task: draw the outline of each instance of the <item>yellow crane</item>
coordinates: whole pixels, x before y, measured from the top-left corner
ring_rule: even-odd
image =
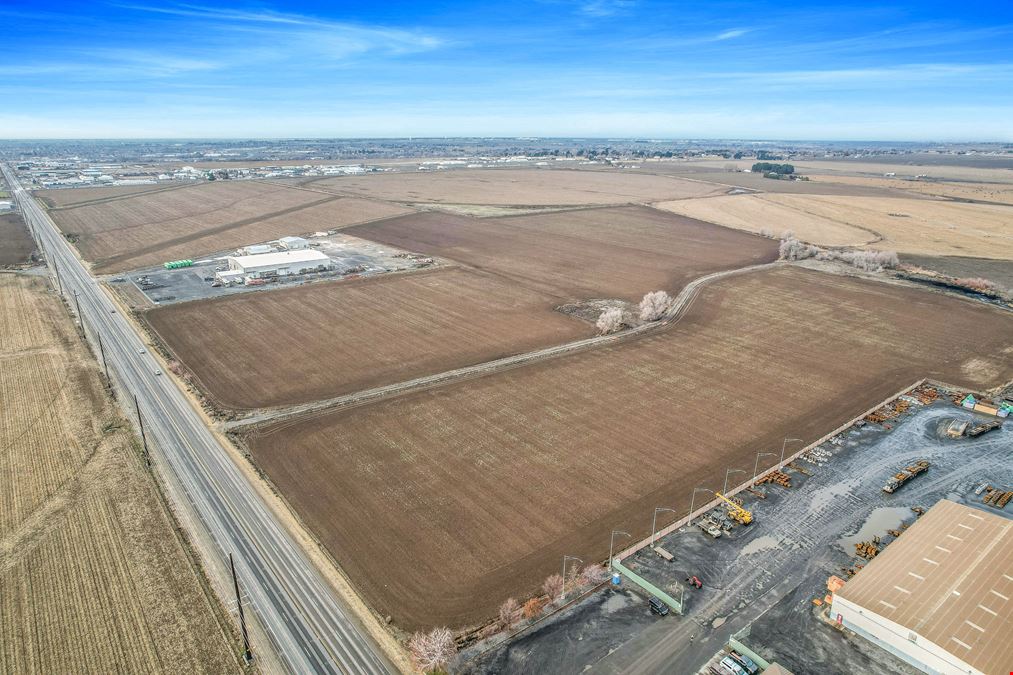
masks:
[[[729,499],[720,493],[715,492],[716,496],[728,505],[728,516],[737,522],[743,525],[748,525],[752,523],[753,519],[752,513]]]

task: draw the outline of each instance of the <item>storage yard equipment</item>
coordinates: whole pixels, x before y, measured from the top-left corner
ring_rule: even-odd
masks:
[[[986,433],[992,430],[1000,428],[1002,426],[1002,422],[996,420],[993,421],[976,424],[970,428],[967,433],[968,437],[976,437]]]
[[[919,460],[919,461],[903,469],[890,478],[882,488],[883,492],[893,493],[907,482],[918,475],[925,472],[929,468],[930,464],[927,460]]]
[[[752,523],[753,519],[752,513],[726,497],[719,492],[714,494],[728,505],[728,516],[733,520],[743,525],[748,525]]]

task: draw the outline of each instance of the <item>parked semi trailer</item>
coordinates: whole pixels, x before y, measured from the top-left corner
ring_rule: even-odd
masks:
[[[930,464],[927,460],[920,460],[915,463],[903,469],[890,478],[882,488],[884,492],[890,493],[894,492],[910,480],[920,474],[925,472],[929,468]]]

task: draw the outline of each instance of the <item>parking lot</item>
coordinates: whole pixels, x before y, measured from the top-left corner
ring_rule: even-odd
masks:
[[[137,270],[124,275],[111,277],[107,280],[115,284],[131,284],[153,304],[167,304],[212,298],[239,293],[276,288],[322,280],[367,276],[433,266],[440,263],[429,258],[341,233],[334,233],[326,236],[310,238],[310,246],[328,256],[334,267],[330,271],[274,278],[268,283],[256,286],[238,285],[215,285],[215,272],[227,269],[227,256],[236,255],[235,251],[224,252],[194,261],[192,266],[175,269],[166,269],[161,266]]]

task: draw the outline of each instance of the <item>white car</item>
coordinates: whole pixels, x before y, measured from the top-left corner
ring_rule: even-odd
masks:
[[[143,348],[142,348],[138,350],[139,355],[140,354],[145,354],[146,352],[147,351]]]
[[[152,372],[154,372],[154,375],[159,376],[163,373],[162,372],[161,370],[156,370]]]

